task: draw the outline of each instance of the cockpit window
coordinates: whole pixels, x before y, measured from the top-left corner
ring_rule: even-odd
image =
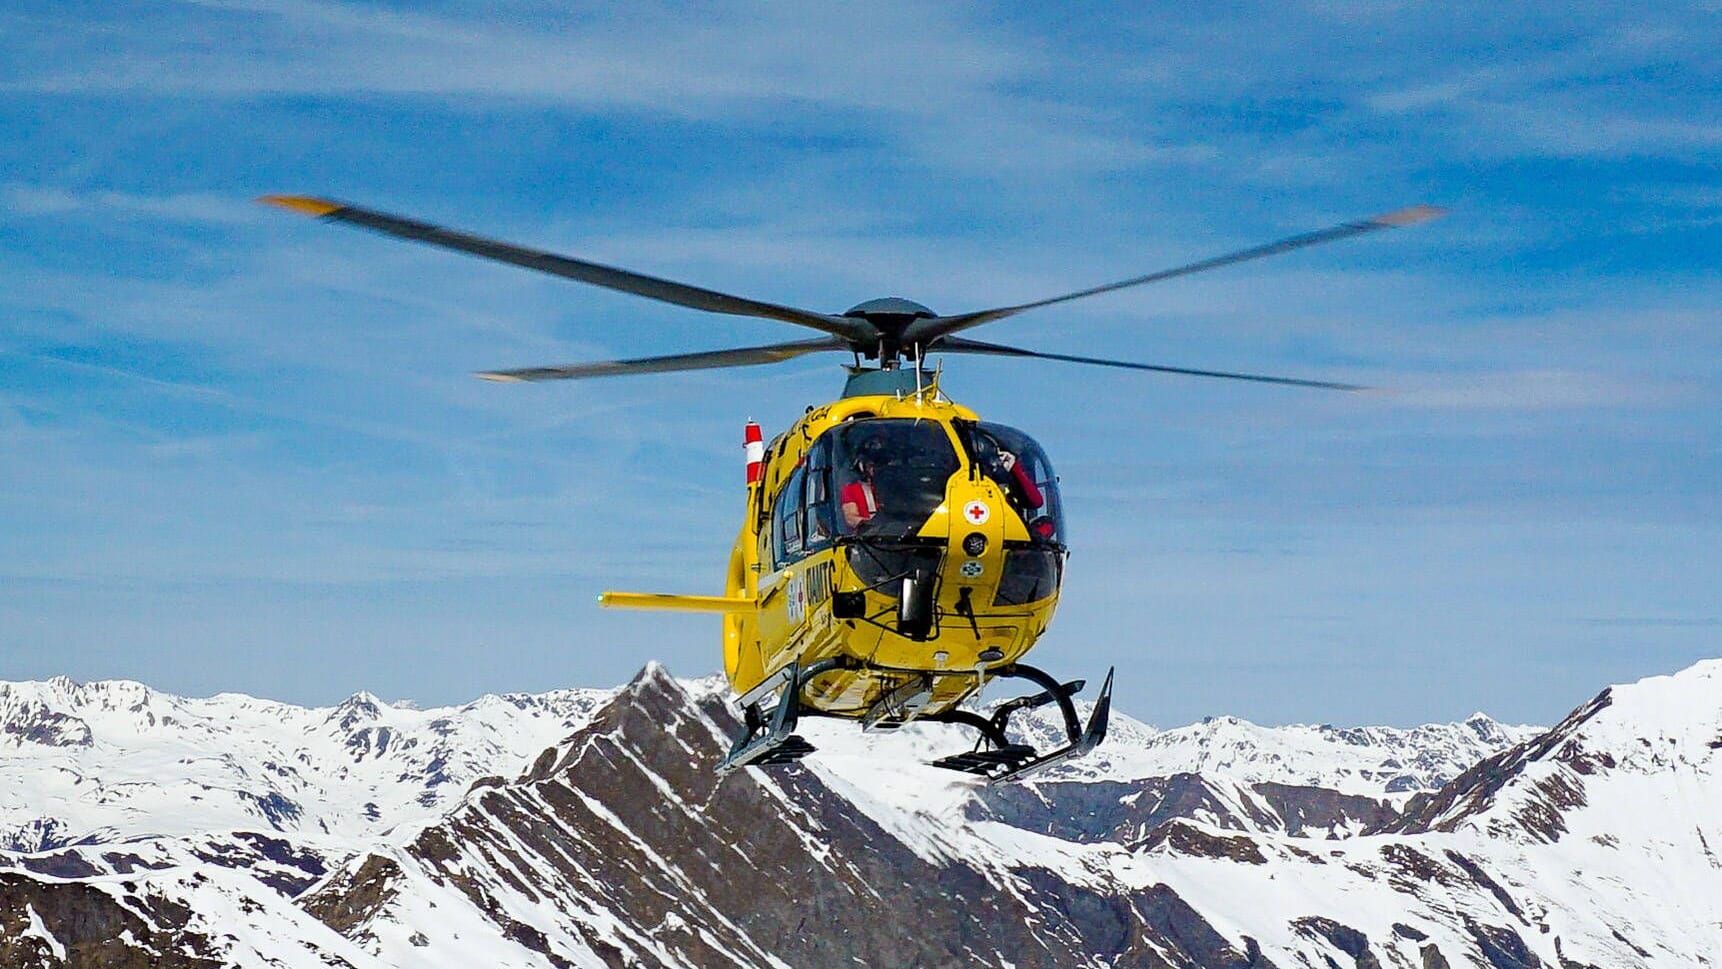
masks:
[[[1032,543],[1048,545],[1063,545],[1064,527],[1059,499],[1057,480],[1043,449],[1023,432],[999,424],[959,422],[957,428],[977,468],[1001,487],[1010,505],[1026,525]]]
[[[944,500],[948,481],[961,464],[942,425],[933,421],[888,418],[857,420],[840,425],[826,435],[832,439],[832,523],[840,534],[901,540],[915,535]]]

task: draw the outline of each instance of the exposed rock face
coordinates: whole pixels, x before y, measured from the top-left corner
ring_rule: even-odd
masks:
[[[1397,812],[1394,799],[1249,777],[1183,772],[1137,780],[1064,778],[986,788],[932,769],[824,752],[801,766],[718,778],[712,772],[735,722],[714,694],[694,694],[652,665],[567,737],[505,776],[476,779],[447,815],[355,845],[271,831],[76,845],[0,857],[0,966],[213,965],[251,967],[478,965],[557,967],[956,965],[1062,966],[1587,969],[1705,964],[1722,942],[1722,757],[1722,662],[1606,692],[1551,730],[1493,755]],[[383,735],[390,709],[358,696],[326,724],[341,738],[365,738],[350,758],[390,758],[400,735]],[[1227,740],[1226,756],[1256,766],[1265,762]]]
[[[1029,785],[1003,785],[981,789],[967,811],[971,820],[994,820],[1082,844],[1106,840],[1127,845],[1145,840],[1154,829],[1173,819],[1185,818],[1232,830],[1318,838],[1335,838],[1393,824],[1400,814],[1387,800],[1340,793],[1323,788],[1263,782],[1247,784],[1183,773],[1129,782],[1089,781],[1045,781]]]
[[[85,747],[92,743],[92,734],[88,724],[80,719],[47,709],[44,705],[34,704],[17,708],[0,725],[0,737],[15,747],[35,746],[46,747]]]
[[[0,965],[15,969],[65,967],[111,967],[115,969],[219,969],[224,964],[210,954],[215,950],[206,937],[184,930],[191,914],[184,904],[157,896],[131,897],[126,904],[109,892],[87,884],[44,882],[17,875],[0,874]]]
[[[1583,725],[1611,705],[1611,690],[1605,690],[1589,702],[1575,710],[1552,729],[1484,760],[1434,793],[1414,795],[1400,815],[1375,826],[1374,830],[1408,833],[1456,830],[1465,820],[1486,811],[1498,793],[1521,776],[1528,765],[1551,757],[1569,766],[1571,774],[1591,774],[1598,765],[1613,766],[1609,753],[1586,754],[1573,738]],[[1582,805],[1582,788],[1563,773],[1534,782],[1539,796],[1515,815],[1515,820],[1533,837],[1554,842],[1564,830],[1560,819],[1564,810]]]
[[[123,876],[195,866],[235,870],[290,899],[300,894],[327,873],[331,863],[330,850],[252,831],[192,838],[139,840],[120,845],[105,844],[83,845],[42,852],[12,855],[0,854],[0,872],[8,869],[58,879],[85,879],[101,876]],[[351,852],[336,852],[333,861],[344,861]]]
[[[386,922],[399,923],[414,902],[409,894],[424,880],[454,890],[519,946],[540,953],[553,965],[673,966],[758,965],[965,965],[1066,966],[1076,951],[1110,963],[1146,966],[1266,966],[1230,944],[1169,888],[1115,895],[1071,883],[1049,869],[1010,873],[924,859],[803,768],[717,777],[713,772],[724,746],[713,728],[735,725],[714,702],[697,709],[674,681],[655,668],[637,680],[587,727],[515,784],[479,791],[465,806],[409,843],[399,860],[370,855],[304,901],[308,911],[373,946],[386,960],[402,935]],[[427,931],[428,945],[459,945]]]
[[[0,830],[0,851],[22,853],[51,851],[72,843],[75,837],[66,824],[58,819],[50,817],[38,817],[16,823]]]

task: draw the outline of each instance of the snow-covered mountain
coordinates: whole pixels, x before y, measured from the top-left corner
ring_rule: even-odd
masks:
[[[238,830],[261,830],[362,840],[400,823],[437,818],[482,775],[514,775],[540,751],[571,734],[614,694],[615,690],[566,690],[536,695],[489,695],[460,707],[425,710],[385,703],[367,693],[357,693],[335,707],[311,709],[232,693],[196,700],[165,694],[128,680],[79,684],[62,677],[43,682],[0,683],[0,851],[42,851],[65,845]]]
[[[155,837],[0,856],[0,965],[304,966],[852,966],[856,965],[1526,967],[1703,966],[1722,949],[1722,708],[1722,660],[1604,692],[1550,731],[1503,727],[1484,718],[1410,731],[1259,727],[1226,718],[1164,732],[1121,718],[1098,758],[1032,784],[985,786],[917,763],[944,740],[934,728],[868,739],[816,720],[805,733],[823,749],[803,766],[714,777],[733,719],[714,683],[683,684],[651,666],[629,685],[520,722],[559,735],[536,753],[500,718],[482,732],[507,771],[466,760],[471,778],[440,812],[395,795],[376,819],[324,804],[302,806],[303,816],[332,819],[328,830],[152,832],[140,808],[128,831]],[[132,716],[129,736],[92,712],[63,684],[15,684],[5,720],[7,790],[70,749],[149,748],[149,717]],[[387,787],[358,767],[390,751],[316,743],[332,711],[279,712],[258,750],[304,749],[332,772],[308,787],[334,799]],[[450,711],[400,711],[369,702],[399,741]],[[178,725],[172,743],[200,771],[205,750]],[[189,702],[153,695],[157,720],[176,704],[238,704],[231,696]],[[55,820],[46,803],[8,816]]]
[[[62,677],[43,682],[0,683],[0,850],[30,853],[72,844],[255,829],[360,843],[394,826],[439,817],[480,777],[518,775],[540,752],[582,727],[615,690],[592,689],[486,696],[463,706],[421,710],[359,692],[333,708],[306,708],[232,693],[197,699],[161,693],[133,681],[77,683]],[[1465,722],[1414,728],[1261,727],[1229,716],[1164,732],[1117,714],[1108,743],[1093,757],[1069,764],[1055,777],[1123,781],[1191,773],[1243,782],[1319,786],[1353,795],[1400,800],[1416,791],[1432,790],[1481,759],[1533,733],[1535,728],[1503,726],[1480,714]],[[808,727],[825,760],[838,759],[847,773],[870,773],[878,763],[931,760],[971,742],[961,730],[930,728],[891,738],[860,737],[846,724],[816,723]],[[1048,748],[1060,738],[1060,726],[1044,716],[1030,726]],[[721,678],[711,677],[683,684],[698,699],[723,691]],[[879,778],[878,790],[894,790],[889,778]]]

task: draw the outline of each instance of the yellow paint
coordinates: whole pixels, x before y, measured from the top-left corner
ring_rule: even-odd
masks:
[[[1377,216],[1369,221],[1389,226],[1400,227],[1440,218],[1448,213],[1444,208],[1428,205],[1418,205]]]
[[[314,197],[279,195],[266,195],[255,200],[260,203],[271,205],[300,213],[318,217],[326,216],[341,209],[342,205]]]
[[[980,653],[991,647],[1005,654],[999,665],[1018,661],[1049,625],[1058,600],[1057,590],[1037,602],[1011,606],[993,605],[1005,559],[1006,541],[1027,541],[1029,532],[995,483],[983,476],[970,477],[964,453],[950,425],[953,420],[979,421],[974,411],[949,401],[934,387],[907,397],[852,397],[814,408],[768,445],[760,481],[750,486],[744,521],[733,551],[726,595],[758,601],[757,611],[728,613],[724,618],[725,670],[735,691],[744,694],[792,661],[805,665],[835,655],[889,669],[841,670],[825,674],[803,692],[803,702],[826,713],[858,716],[884,694],[922,670],[936,675],[934,697],[925,712],[932,715],[953,708],[973,693],[979,682],[974,672]],[[868,622],[832,618],[829,601],[808,606],[801,622],[791,621],[785,590],[792,577],[828,563],[834,570],[836,591],[855,592],[864,587],[849,566],[843,546],[817,552],[778,571],[770,571],[770,512],[776,497],[817,439],[846,420],[865,417],[926,419],[944,425],[963,467],[947,482],[946,496],[917,535],[948,542],[936,602],[942,617],[938,638],[920,643]],[[977,530],[988,538],[978,579],[961,576],[960,567],[972,559],[960,550],[961,538]],[[979,498],[992,510],[988,522],[978,526],[959,520],[962,507]],[[895,598],[868,591],[867,615],[894,608]],[[975,624],[955,613],[961,588],[969,588]]]
[[[847,398],[812,409],[767,445],[761,477],[748,487],[743,523],[731,553],[724,596],[687,596],[607,592],[599,600],[605,606],[722,613],[724,670],[733,689],[742,694],[768,680],[791,661],[804,666],[821,659],[844,656],[861,667],[824,673],[803,691],[803,703],[828,714],[858,717],[889,691],[923,672],[935,675],[934,696],[924,712],[933,715],[956,707],[980,686],[976,670],[981,652],[994,648],[1004,655],[995,665],[1014,663],[1030,650],[1050,623],[1059,596],[1056,589],[1038,602],[1008,606],[993,605],[1006,558],[1006,542],[1027,542],[1028,531],[998,486],[984,475],[972,476],[951,421],[980,419],[972,410],[953,403],[931,386],[923,393],[902,398],[880,396]],[[941,619],[938,637],[921,643],[896,634],[893,623],[896,598],[867,590],[867,615],[887,613],[878,624],[832,617],[830,598],[815,603],[793,595],[829,575],[833,592],[862,592],[863,584],[850,567],[844,545],[826,549],[774,570],[771,563],[770,513],[776,498],[816,440],[846,420],[871,417],[924,419],[942,425],[962,466],[947,482],[945,498],[917,535],[947,543],[936,599]],[[961,510],[974,499],[986,502],[992,514],[980,525],[961,520]],[[960,549],[962,538],[977,530],[988,538],[983,555],[971,558]],[[975,622],[956,614],[961,589],[968,588]],[[962,576],[961,565],[979,562],[980,576]]]
[[[602,607],[653,610],[728,613],[753,611],[757,605],[753,599],[717,596],[682,595],[658,593],[639,593],[606,591],[599,596],[599,603]]]

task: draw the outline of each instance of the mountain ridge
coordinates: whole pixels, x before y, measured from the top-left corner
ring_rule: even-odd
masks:
[[[1311,728],[1254,753],[1232,743],[1242,721],[1204,724],[1178,756],[1203,769],[1131,778],[1136,767],[1173,762],[1149,741],[1173,733],[1139,725],[1146,755],[1126,740],[1109,761],[1019,785],[982,786],[917,763],[955,738],[936,730],[864,739],[834,723],[805,724],[820,751],[798,766],[719,779],[711,771],[735,722],[719,691],[691,688],[654,664],[587,713],[581,726],[495,777],[469,785],[442,813],[393,824],[356,845],[284,831],[241,842],[236,832],[0,856],[0,929],[35,966],[90,965],[98,940],[75,940],[56,912],[117,926],[125,913],[158,913],[130,930],[233,965],[400,967],[467,962],[514,966],[621,966],[973,964],[1003,966],[1489,966],[1495,969],[1698,965],[1722,944],[1722,865],[1707,845],[1720,843],[1721,662],[1605,691],[1550,730],[1511,736],[1438,788],[1387,792],[1394,775],[1372,770],[1372,795],[1257,778],[1260,771],[1308,772],[1309,764],[1285,764],[1312,737],[1334,749],[1382,749],[1343,728]],[[1330,758],[1346,783],[1362,783],[1356,759]],[[878,926],[914,926],[876,939]]]

